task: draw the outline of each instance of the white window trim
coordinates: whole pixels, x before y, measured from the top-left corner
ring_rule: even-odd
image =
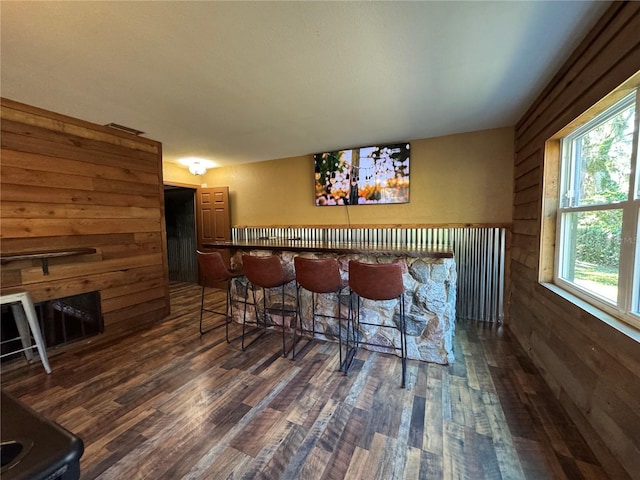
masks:
[[[566,188],[565,183],[570,183],[562,170],[566,164],[564,160],[568,147],[561,145],[561,159],[558,163],[558,178],[561,184],[558,190],[556,225],[555,259],[553,273],[553,283],[561,289],[602,311],[640,330],[640,292],[633,291],[632,285],[640,286],[640,249],[638,245],[638,236],[640,217],[640,175],[636,170],[639,161],[638,152],[640,113],[640,88],[635,93],[635,118],[628,199],[620,202],[574,206],[567,206],[561,197]],[[561,268],[562,235],[564,214],[569,213],[600,211],[622,208],[624,220],[621,235],[624,242],[621,246],[618,282],[624,288],[618,288],[617,304],[611,301],[564,279],[559,276]],[[603,116],[599,115],[563,137],[568,143],[602,121]],[[609,118],[629,106],[629,102],[621,99],[612,110],[607,109],[607,117]],[[635,306],[639,312],[632,311]]]

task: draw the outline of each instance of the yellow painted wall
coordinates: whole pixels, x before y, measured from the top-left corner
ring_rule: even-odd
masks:
[[[165,184],[176,185],[181,185],[197,187],[200,185],[201,178],[190,173],[186,167],[176,164],[165,162],[163,164],[163,179]]]
[[[338,225],[355,224],[474,223],[510,223],[512,219],[514,128],[503,128],[411,141],[410,203],[394,205],[363,205],[344,207],[316,207],[314,196],[314,167],[312,154],[303,156],[213,169],[203,176],[202,183],[211,186],[228,186],[230,191],[231,225]],[[194,182],[194,178],[183,167],[177,167],[186,173],[186,178],[177,183]],[[177,180],[177,175],[165,173],[165,181]]]

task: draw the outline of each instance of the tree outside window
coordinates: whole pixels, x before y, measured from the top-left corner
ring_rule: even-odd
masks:
[[[640,325],[639,289],[640,254],[637,247],[639,207],[636,173],[638,169],[637,146],[638,124],[636,91],[562,139],[562,150],[557,239],[558,250],[555,271],[555,280],[558,285],[636,325]]]

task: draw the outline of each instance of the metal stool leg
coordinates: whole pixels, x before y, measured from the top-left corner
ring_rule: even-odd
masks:
[[[241,344],[241,349],[244,350],[254,343],[266,333],[266,312],[265,314],[265,318],[263,322],[263,326],[261,328],[260,323],[259,314],[257,305],[254,285],[249,283],[245,291],[243,321]],[[248,332],[246,330],[246,310],[248,298],[248,291],[250,286],[251,286],[254,309],[256,320],[256,328]],[[251,340],[251,342],[245,345],[245,336],[250,335],[255,333],[259,334]]]
[[[295,349],[297,341],[297,327],[298,321],[300,326],[301,336],[303,331],[302,316],[300,302],[300,286],[296,281],[296,317],[294,320],[293,336],[292,355],[292,360],[295,360],[296,351]]]
[[[404,304],[404,294],[401,294],[400,299],[400,331],[402,370],[402,379],[401,388],[406,388],[406,380],[407,358],[406,328],[406,324]]]
[[[285,358],[288,354],[288,351],[286,349],[285,323],[285,290],[284,285],[282,285],[281,292],[282,303],[281,304],[281,322],[282,322],[281,326],[282,332],[282,343],[283,355]],[[295,323],[294,326],[295,329]]]
[[[231,343],[229,336],[229,325],[232,320],[233,322],[233,311],[231,293],[231,284],[232,280],[230,278],[227,282],[227,287],[226,292],[227,298],[226,302],[227,302],[226,306],[227,318],[225,324],[225,336],[227,343]]]
[[[204,307],[205,287],[203,284],[202,288],[201,299],[200,320],[199,327],[200,335],[202,335],[205,333],[202,328],[203,315]]]
[[[31,337],[24,309],[21,304],[14,303],[10,305],[17,328],[19,333],[24,354],[28,362],[33,361],[33,357]]]
[[[51,369],[48,361],[45,344],[41,334],[37,316],[32,300],[28,292],[13,293],[15,294],[3,295],[0,299],[1,304],[11,304],[20,303],[33,337],[35,341],[37,350],[44,368],[47,373],[51,373]],[[22,321],[22,327],[18,326],[19,330],[24,327],[24,319],[18,311],[16,319],[18,324]],[[25,343],[24,331],[20,332],[23,347]],[[28,348],[34,348],[30,346]]]
[[[339,356],[339,371],[343,371],[343,364],[342,345],[343,340],[342,337],[342,318],[340,318],[340,313],[338,316],[338,328]]]
[[[342,350],[340,347],[341,359],[341,370],[347,375],[359,346],[357,337],[359,316],[360,312],[359,307],[359,297],[354,292],[350,292],[349,305],[349,310],[346,328],[345,352],[344,359],[342,359]],[[353,306],[354,298],[356,303],[355,309]],[[351,336],[353,336],[353,340],[351,340]]]
[[[242,335],[241,344],[241,348],[244,352],[245,348],[244,341],[245,341],[246,327],[246,312],[248,297],[248,292],[249,286],[248,284],[245,290],[244,305],[243,318]]]
[[[29,324],[43,365],[47,373],[51,373],[51,368],[50,368],[44,343],[40,330],[37,317],[34,306],[28,293],[25,292],[21,300],[27,319]]]

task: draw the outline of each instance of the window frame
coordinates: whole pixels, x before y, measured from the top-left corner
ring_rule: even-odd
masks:
[[[640,247],[637,240],[640,235],[640,185],[638,145],[640,114],[640,89],[635,88],[588,120],[566,129],[554,138],[559,142],[557,179],[554,262],[553,269],[553,283],[569,293],[636,328],[640,328]],[[630,106],[634,105],[635,109],[631,161],[627,200],[621,201],[577,205],[566,205],[563,197],[569,182],[575,183],[575,163],[572,150],[574,141],[599,124],[603,123]],[[622,210],[622,221],[617,300],[614,302],[561,277],[566,263],[564,252],[564,233],[568,216],[573,213],[602,211],[614,209]],[[571,161],[567,161],[567,156],[572,156]]]

